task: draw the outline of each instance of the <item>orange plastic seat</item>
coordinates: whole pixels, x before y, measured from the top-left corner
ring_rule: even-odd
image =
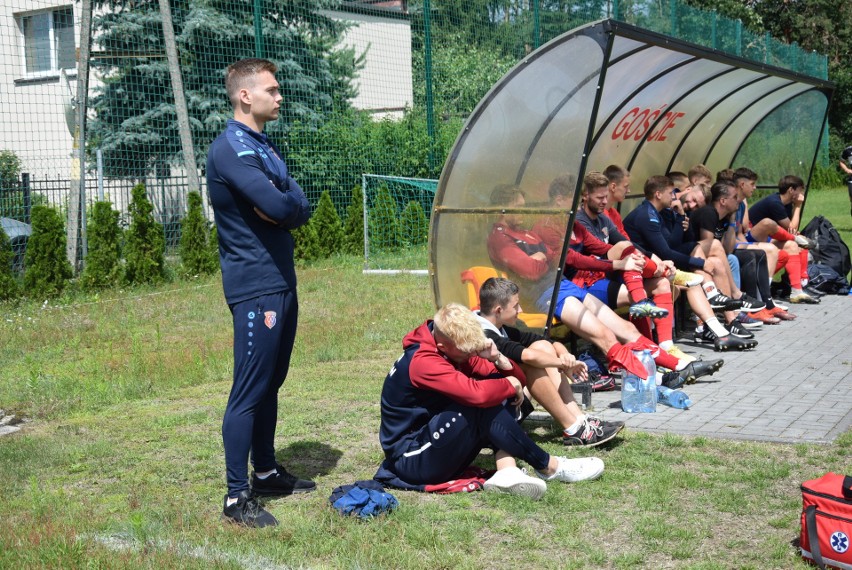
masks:
[[[488,279],[494,277],[502,277],[506,278],[506,274],[498,271],[492,267],[488,266],[473,266],[461,273],[461,282],[465,284],[468,298],[467,306],[473,310],[479,309],[479,291],[483,283]],[[547,320],[547,314],[521,312],[520,319],[528,328],[545,328]]]

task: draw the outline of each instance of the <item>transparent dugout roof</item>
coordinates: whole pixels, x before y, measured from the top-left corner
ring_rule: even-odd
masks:
[[[641,201],[642,187],[647,177],[704,163],[713,172],[730,167],[749,166],[769,185],[790,172],[809,180],[834,87],[828,82],[737,58],[608,19],[570,31],[533,52],[510,71],[486,95],[469,118],[447,160],[439,182],[430,229],[430,270],[436,307],[452,301],[472,306],[464,273],[477,266],[507,272],[505,260],[498,259],[489,242],[508,220],[520,231],[544,224],[566,233],[579,200],[578,192],[584,173],[617,163],[631,171],[632,191],[622,206],[622,215]],[[540,297],[560,279],[565,238],[560,251],[549,250],[548,267],[525,276],[520,299],[530,321],[539,329],[552,316]],[[548,188],[555,178],[568,175],[575,185],[573,207],[556,207],[549,201]],[[492,202],[493,189],[514,184],[525,194],[521,205]]]

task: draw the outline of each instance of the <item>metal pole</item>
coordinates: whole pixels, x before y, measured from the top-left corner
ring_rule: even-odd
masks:
[[[430,0],[424,0],[423,11],[424,9],[424,51],[426,98],[426,108],[427,130],[429,141],[428,163],[431,172],[435,171],[435,159],[434,155],[435,139],[434,112],[434,106],[432,80],[432,52],[431,29],[431,4]]]
[[[99,201],[104,201],[104,195],[103,172],[103,154],[100,148],[96,150],[97,168],[98,196]]]
[[[31,224],[31,209],[32,205],[31,200],[30,173],[21,173],[21,187],[23,198],[23,206],[24,210],[23,215],[23,221],[28,224]]]
[[[77,75],[77,114],[74,146],[76,165],[72,166],[72,189],[74,193],[69,203],[67,232],[66,237],[66,255],[75,272],[82,268],[77,258],[85,258],[87,247],[85,229],[86,216],[85,207],[85,144],[87,109],[87,100],[91,38],[92,0],[81,0],[81,21],[79,57]],[[73,180],[76,173],[77,180]]]
[[[363,225],[364,247],[364,270],[369,269],[369,259],[368,236],[368,217],[367,208],[366,185],[366,174],[362,174],[362,193]]]
[[[255,53],[255,57],[260,58],[264,58],[264,50],[262,28],[262,20],[261,16],[262,12],[261,0],[254,0],[253,7],[254,35]]]
[[[540,0],[533,0],[534,16],[534,49],[537,49],[540,45],[541,38],[540,37],[540,14],[539,10],[540,4]]]
[[[159,4],[163,28],[165,48],[168,60],[180,138],[189,189],[193,191],[200,191],[200,185],[198,171],[189,122],[189,116],[182,81],[170,8],[169,0],[159,0]]]

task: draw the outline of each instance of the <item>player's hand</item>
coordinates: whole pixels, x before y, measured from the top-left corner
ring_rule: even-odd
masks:
[[[488,338],[490,339],[486,339],[487,343],[486,347],[478,352],[477,355],[481,358],[494,362],[500,355],[499,351],[492,339]]]
[[[523,386],[520,381],[516,377],[512,376],[507,376],[506,378],[512,385],[516,392],[516,398],[510,403],[514,406],[520,406],[524,399],[524,395]]]
[[[581,361],[577,361],[572,369],[567,372],[567,375],[572,377],[578,381],[583,382],[588,380],[588,368],[586,364]]]
[[[277,222],[269,217],[257,207],[254,207],[254,210],[257,215],[263,220],[269,223],[276,225],[278,225]]]

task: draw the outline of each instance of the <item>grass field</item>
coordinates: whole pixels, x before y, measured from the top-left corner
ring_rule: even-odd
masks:
[[[440,496],[395,491],[401,506],[392,515],[368,522],[341,518],[326,500],[334,487],[372,476],[383,455],[377,440],[381,382],[400,351],[401,336],[433,313],[428,277],[362,275],[362,259],[338,258],[300,268],[300,326],[291,372],[282,394],[278,434],[280,459],[297,473],[317,480],[318,493],[272,501],[267,506],[282,523],[275,529],[248,530],[220,523],[224,470],[220,428],[231,375],[231,324],[218,276],[151,289],[113,290],[94,296],[71,296],[54,305],[31,302],[0,306],[0,408],[28,419],[19,433],[0,438],[0,568],[671,568],[807,568],[790,542],[798,536],[800,504],[799,483],[829,471],[851,471],[852,431],[830,445],[790,445],[651,435],[629,430],[614,445],[590,451],[605,460],[608,469],[600,481],[571,485],[551,484],[542,502],[486,493]],[[823,212],[852,245],[852,232],[845,189],[811,193],[804,219]],[[578,456],[582,453],[563,448],[557,435],[538,428],[533,435],[549,452]]]

